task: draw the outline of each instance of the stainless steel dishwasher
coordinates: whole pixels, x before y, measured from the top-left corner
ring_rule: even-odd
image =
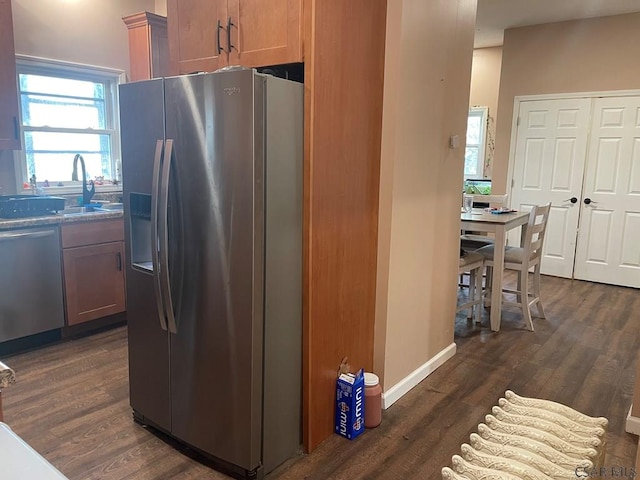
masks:
[[[60,242],[59,226],[27,228],[0,231],[0,342],[11,340],[63,327],[64,317]]]

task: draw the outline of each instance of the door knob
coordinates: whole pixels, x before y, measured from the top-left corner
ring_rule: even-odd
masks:
[[[567,202],[568,201],[572,203],[573,204],[577,203],[578,201],[579,200],[575,197],[571,197],[571,198],[563,200],[563,202]]]
[[[596,205],[597,203],[598,202],[594,201],[587,197],[583,200],[584,204],[589,205],[591,204]]]

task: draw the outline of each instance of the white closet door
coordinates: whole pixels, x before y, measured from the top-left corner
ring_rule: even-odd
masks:
[[[512,208],[525,211],[530,210],[532,205],[552,203],[541,265],[541,273],[571,278],[573,271],[582,184],[587,147],[591,98],[568,99],[525,101],[520,103],[513,178],[510,204]],[[519,244],[519,240],[510,235],[509,244]]]
[[[576,252],[575,278],[632,287],[640,287],[640,97],[610,97],[595,99],[581,209],[581,219]]]

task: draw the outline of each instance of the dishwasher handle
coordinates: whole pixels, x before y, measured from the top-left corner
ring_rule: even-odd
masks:
[[[0,242],[28,238],[41,238],[50,236],[54,235],[57,231],[53,230],[36,231],[30,232],[8,232],[0,233]]]

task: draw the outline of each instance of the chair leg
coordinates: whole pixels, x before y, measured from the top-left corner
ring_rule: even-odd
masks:
[[[516,292],[516,302],[522,304],[523,302],[522,291],[523,293],[522,286],[521,276],[519,273],[517,277]],[[527,298],[526,292],[525,290],[525,302]]]
[[[491,294],[491,290],[493,271],[493,267],[488,266],[486,267],[485,284],[485,288],[484,303],[485,307],[490,307]]]
[[[476,294],[475,289],[475,285],[476,271],[472,270],[469,274],[470,278],[469,277],[468,299],[469,303],[475,300],[475,296]],[[471,304],[467,314],[467,319],[470,320],[472,319],[475,305]]]
[[[482,268],[479,268],[477,272],[475,272],[475,285],[474,300],[477,300],[479,302],[474,306],[475,310],[475,320],[477,324],[481,323],[481,319],[483,304],[482,278]]]
[[[546,318],[544,312],[541,300],[540,291],[540,262],[535,266],[533,276],[534,274],[533,281],[533,289],[534,295],[537,300],[536,306],[537,308],[539,318]]]
[[[520,302],[521,310],[522,308],[523,315],[529,324],[531,332],[534,331],[530,308],[529,307],[529,297],[528,292],[529,286],[528,271],[523,269],[519,273],[518,278],[519,276],[521,287],[522,285],[521,296],[522,302]]]

